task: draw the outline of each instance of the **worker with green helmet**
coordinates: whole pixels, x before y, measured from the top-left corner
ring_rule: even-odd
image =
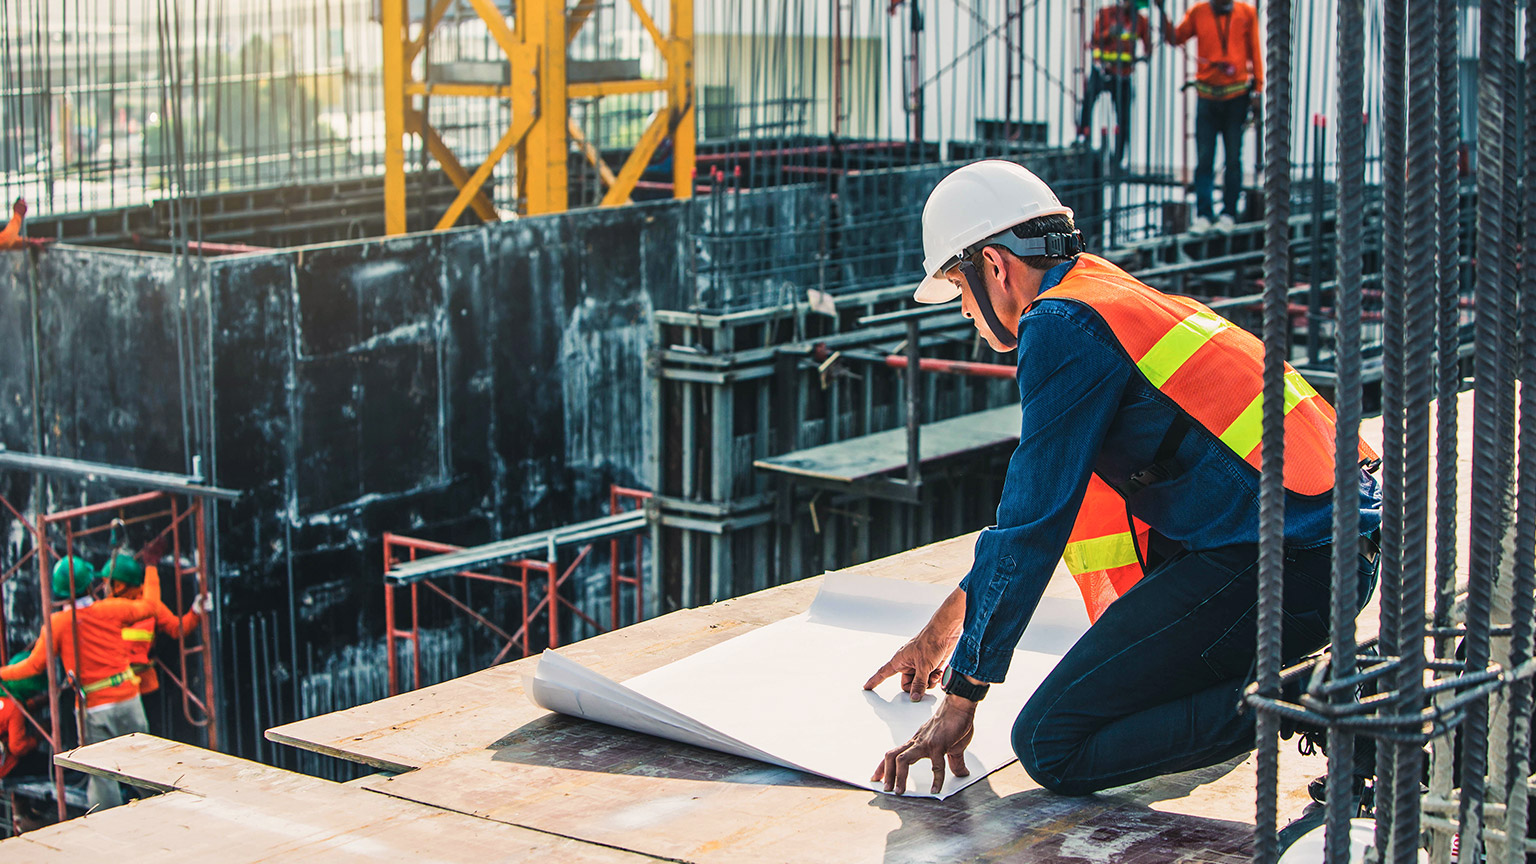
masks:
[[[80,557],[71,555],[60,559],[55,565],[51,573],[51,590],[55,600],[68,600],[86,596],[92,583],[96,580],[98,575],[94,566]]]
[[[52,571],[51,585],[54,599],[65,603],[64,608],[51,614],[49,629],[42,631],[28,655],[0,668],[0,681],[11,682],[46,674],[49,656],[59,657],[69,680],[83,699],[85,714],[83,743],[94,743],[124,734],[148,731],[136,675],[132,672],[128,647],[122,636],[123,628],[153,615],[160,595],[157,569],[146,569],[141,598],[108,597],[99,601],[86,593],[97,572],[85,561],[72,555],[61,560]],[[116,782],[93,777],[88,785],[88,802],[107,808],[122,803],[122,794]],[[126,572],[115,562],[112,572],[122,575]],[[52,644],[47,641],[51,630]]]

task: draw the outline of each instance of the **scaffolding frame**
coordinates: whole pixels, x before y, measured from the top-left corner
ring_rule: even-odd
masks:
[[[482,190],[495,165],[510,152],[515,153],[518,209],[524,216],[568,210],[569,158],[573,141],[593,165],[607,167],[570,114],[569,101],[626,94],[661,93],[666,97],[618,172],[599,171],[608,188],[601,202],[604,207],[628,203],[640,177],[659,145],[670,136],[673,147],[673,193],[675,198],[692,198],[696,135],[693,96],[693,0],[669,0],[669,32],[664,34],[639,0],[627,0],[667,67],[665,77],[572,81],[567,76],[567,47],[598,7],[595,0],[583,0],[567,12],[563,0],[522,0],[510,23],[492,0],[467,0],[501,50],[509,67],[505,84],[418,81],[412,69],[454,0],[434,0],[413,39],[406,0],[386,0],[382,5],[384,107],[385,111],[385,234],[405,234],[407,215],[405,134],[420,134],[428,151],[460,191],[434,228],[446,230],[471,206],[483,221],[500,221],[499,213]],[[485,159],[471,172],[460,162],[412,99],[442,96],[503,100],[510,103],[511,123]]]
[[[75,460],[7,452],[0,454],[0,467],[58,475],[120,481],[161,487],[151,491],[51,513],[30,520],[2,494],[0,504],[32,537],[32,547],[0,574],[0,591],[33,560],[44,605],[41,624],[46,658],[49,716],[47,725],[18,701],[25,720],[56,753],[61,751],[63,725],[61,711],[63,689],[74,684],[61,679],[53,645],[52,612],[71,607],[81,595],[70,567],[70,599],[53,601],[51,585],[52,555],[51,533],[61,534],[64,561],[75,555],[77,541],[122,526],[169,518],[169,522],[154,538],[169,538],[176,608],[183,608],[182,577],[193,576],[198,588],[194,595],[210,592],[215,581],[209,569],[205,498],[233,500],[237,492],[202,485],[201,478],[149,472]],[[186,632],[177,638],[179,674],[157,658],[156,665],[182,692],[182,710],[187,723],[205,730],[207,747],[217,750],[216,667],[211,650],[211,621],[200,611],[201,634],[196,644],[189,645]],[[59,820],[68,818],[63,767],[52,766]],[[0,616],[0,665],[9,662],[5,620]],[[200,665],[203,682],[201,694],[192,692],[190,671]],[[78,737],[83,742],[83,702],[77,698],[75,711]],[[191,566],[182,566],[183,537],[194,556]],[[76,527],[77,521],[105,515],[114,514],[104,522]]]
[[[398,643],[403,640],[411,643],[411,690],[422,688],[421,660],[421,586],[425,587],[505,642],[489,666],[501,663],[516,645],[524,658],[534,653],[532,627],[541,616],[547,618],[547,648],[557,648],[560,644],[560,612],[563,607],[601,633],[621,626],[620,604],[624,585],[634,588],[634,623],[644,619],[644,543],[650,529],[644,503],[653,496],[651,492],[614,485],[610,488],[609,517],[520,538],[469,548],[391,533],[384,533],[384,593],[389,696],[401,694]],[[610,625],[607,629],[559,592],[600,541],[609,542],[611,608]],[[519,590],[519,625],[510,631],[487,618],[434,580],[451,575]],[[620,565],[620,546],[626,535],[633,535],[635,575],[625,576]],[[397,589],[408,589],[409,627],[397,626],[400,604],[396,596]],[[558,547],[583,543],[573,560],[562,569],[558,556]],[[506,550],[542,546],[546,559],[540,560],[508,554]],[[489,564],[516,571],[516,575],[499,575],[479,570]],[[541,580],[545,585],[544,594],[531,604],[533,586]]]

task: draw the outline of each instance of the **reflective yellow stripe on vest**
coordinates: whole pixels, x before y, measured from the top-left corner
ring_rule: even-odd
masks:
[[[1127,532],[1072,542],[1065,547],[1062,558],[1071,573],[1078,574],[1087,572],[1104,571],[1139,563],[1133,534]]]
[[[1209,310],[1201,310],[1187,316],[1158,340],[1136,364],[1154,387],[1159,388],[1203,346],[1220,332],[1235,325]]]
[[[151,642],[155,639],[153,630],[146,630],[134,628],[123,628],[121,632],[122,638],[127,641],[138,642]]]
[[[1241,457],[1246,458],[1260,443],[1262,432],[1262,405],[1263,397],[1261,393],[1252,400],[1244,410],[1218,437]],[[1287,415],[1300,403],[1318,394],[1296,370],[1288,370],[1284,377],[1284,410]]]
[[[1154,387],[1160,388],[1202,347],[1223,330],[1236,326],[1213,312],[1202,310],[1188,315],[1157,341],[1136,364]],[[1218,437],[1241,457],[1246,458],[1260,442],[1262,421],[1262,394],[1259,394]],[[1287,414],[1303,401],[1319,394],[1294,369],[1285,373],[1285,410]]]

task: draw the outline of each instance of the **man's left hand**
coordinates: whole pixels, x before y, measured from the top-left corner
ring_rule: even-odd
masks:
[[[973,738],[976,702],[947,694],[933,716],[921,726],[908,742],[887,752],[871,778],[873,782],[884,781],[884,791],[904,795],[910,766],[924,759],[931,760],[933,767],[932,794],[939,794],[945,782],[945,761],[956,776],[965,777],[970,773],[964,762],[964,751]]]

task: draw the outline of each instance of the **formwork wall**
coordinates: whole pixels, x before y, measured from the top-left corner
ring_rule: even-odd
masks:
[[[261,729],[306,714],[383,696],[384,662],[380,535],[387,530],[467,545],[601,515],[610,483],[649,487],[645,365],[653,306],[687,305],[680,207],[655,205],[524,220],[488,227],[204,260],[62,246],[0,257],[0,443],[13,449],[175,472],[191,471],[194,455],[211,481],[244,492],[238,503],[217,508],[224,729],[234,750],[259,755]],[[461,620],[444,635],[427,640],[428,673],[445,677],[488,661],[498,647]],[[44,511],[136,491],[54,480],[35,490],[27,475],[3,473],[0,494]],[[36,580],[13,579],[4,594],[12,651],[37,632]],[[606,579],[579,584],[575,600],[600,620],[607,615]],[[22,530],[7,519],[0,562],[14,562],[27,548]],[[507,621],[510,598],[472,600]]]

